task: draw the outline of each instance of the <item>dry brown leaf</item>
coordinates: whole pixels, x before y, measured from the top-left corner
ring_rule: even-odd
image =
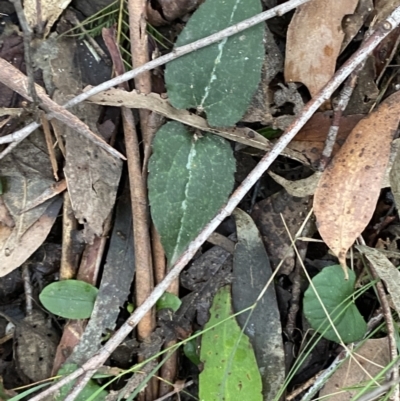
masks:
[[[288,149],[303,154],[312,165],[318,165],[321,157],[329,129],[332,123],[332,112],[320,112],[313,115],[311,118],[298,133],[293,141],[288,145]],[[340,120],[339,130],[332,154],[335,155],[353,128],[365,115],[350,115],[348,116],[343,116]]]
[[[271,145],[269,141],[257,132],[247,128],[221,128],[209,127],[205,119],[186,110],[180,110],[176,109],[169,104],[168,100],[163,98],[159,94],[152,93],[145,95],[135,91],[129,92],[123,90],[113,89],[102,92],[89,98],[89,101],[97,104],[117,107],[138,108],[149,109],[169,118],[199,129],[205,131],[210,132],[240,143],[260,149],[267,150],[271,149]]]
[[[36,31],[44,34],[44,37],[46,37],[50,31],[51,28],[56,21],[72,0],[40,0],[40,3],[36,0],[24,0],[24,11],[28,22],[31,28],[35,29]]]
[[[373,377],[377,375],[390,361],[390,357],[388,341],[387,337],[377,339],[371,339],[367,341],[354,351],[354,357],[358,360],[359,365],[351,358],[344,362],[329,379],[319,394],[321,399],[333,401],[350,401],[358,394],[360,390],[350,390],[341,392],[341,388],[359,386],[364,382],[368,382],[370,379],[365,372],[366,371]]]
[[[16,325],[15,336],[14,354],[17,370],[22,376],[30,381],[35,382],[48,379],[51,373],[52,366],[58,341],[58,334],[55,329],[48,325],[47,317],[44,313],[34,309],[31,314],[26,316],[21,323]]]
[[[16,228],[12,229],[6,226],[0,225],[0,277],[2,277],[19,267],[24,263],[33,252],[35,252],[44,241],[48,235],[57,217],[62,204],[62,198],[56,198],[47,208],[40,218],[39,218],[20,236],[14,235]],[[10,249],[15,250],[10,253]]]
[[[352,131],[343,146],[330,163],[322,176],[316,191],[314,201],[314,209],[320,234],[325,242],[338,258],[342,266],[346,267],[346,253],[365,228],[373,215],[389,159],[392,139],[400,120],[400,92],[396,92],[384,101],[377,110],[358,123]]]
[[[26,205],[24,209],[20,211],[20,214],[25,213],[30,210],[40,205],[46,201],[50,199],[51,199],[64,191],[67,187],[66,180],[64,179],[60,181],[53,184],[44,190],[42,194],[40,194],[37,198],[29,200]]]
[[[287,37],[285,68],[285,81],[290,82],[301,82],[308,87],[312,97],[330,80],[334,73],[337,58],[340,51],[344,36],[341,26],[344,15],[353,14],[359,0],[337,0],[333,1],[319,0],[312,0],[297,8],[288,30]]]
[[[392,167],[390,171],[389,180],[390,178],[390,185],[395,202],[397,209],[399,215],[400,213],[400,152],[397,152],[396,156],[394,159]]]
[[[392,303],[398,314],[400,314],[400,272],[380,250],[372,248],[365,246],[356,246],[357,250],[364,254],[376,271],[381,280],[385,281],[386,288],[391,297]]]
[[[292,196],[301,198],[306,196],[313,195],[318,184],[320,177],[322,173],[318,171],[309,177],[304,179],[293,181],[288,180],[276,174],[269,170],[268,174],[279,184]]]
[[[0,217],[1,221],[0,232],[0,277],[17,268],[40,246],[50,230],[55,218],[43,222],[43,218],[52,206],[52,200],[48,200],[24,213],[21,213],[29,203],[54,183],[45,142],[42,132],[36,131],[21,143],[16,151],[12,152],[1,160],[1,172],[4,189],[0,206]]]
[[[65,137],[65,164],[64,171],[72,206],[75,216],[80,223],[84,225],[83,237],[86,242],[92,243],[95,235],[100,237],[103,232],[103,226],[115,203],[119,181],[122,169],[122,162],[112,157],[104,150],[95,146],[84,137],[58,122],[53,123],[58,127],[58,131]],[[73,62],[77,44],[67,39],[56,41],[58,57],[50,60],[50,71],[53,84],[57,89],[54,94],[54,100],[60,104],[65,103],[70,95],[83,86],[82,79],[82,72]],[[73,108],[74,115],[84,120],[93,132],[98,132],[96,124],[99,118],[100,107],[93,104],[83,103]]]

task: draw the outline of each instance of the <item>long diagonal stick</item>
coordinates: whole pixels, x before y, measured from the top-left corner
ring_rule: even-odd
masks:
[[[83,387],[96,371],[107,359],[110,355],[132,330],[168,288],[171,282],[178,277],[181,271],[192,258],[198,249],[214,231],[224,219],[230,215],[246,194],[293,138],[313,114],[332,94],[346,78],[374,49],[400,22],[400,7],[397,7],[386,20],[381,23],[376,30],[364,44],[337,72],[331,80],[304,108],[299,116],[281,137],[270,152],[266,154],[231,196],[227,204],[218,214],[203,230],[187,249],[175,264],[163,281],[155,287],[149,298],[133,312],[131,316],[111,338],[99,352],[78,369],[35,397],[31,398],[31,401],[38,401],[57,390],[64,385],[84,374],[79,383],[79,387],[68,396],[64,401],[73,401],[77,395],[78,391]]]

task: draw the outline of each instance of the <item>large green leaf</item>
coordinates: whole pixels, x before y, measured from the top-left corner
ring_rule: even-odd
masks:
[[[259,401],[263,400],[261,378],[253,349],[247,336],[243,333],[233,317],[204,333],[202,337],[200,358],[204,364],[204,368],[199,377],[199,400],[216,401],[231,401],[244,400]],[[211,317],[205,328],[215,325],[232,315],[230,287],[226,286],[221,288],[214,298],[213,304],[210,310]]]
[[[353,271],[349,270],[349,279],[345,281],[342,267],[339,265],[327,266],[318,274],[314,277],[312,281],[319,296],[344,343],[350,343],[361,339],[364,335],[366,331],[366,323],[354,303],[351,296],[354,292],[355,276]],[[319,300],[314,291],[311,285],[305,293],[303,303],[305,316],[314,330],[322,334],[326,338],[331,341],[340,342],[336,334],[328,320]]]
[[[149,196],[153,221],[160,235],[162,244],[168,258],[169,266],[172,266],[188,245],[198,234],[201,230],[216,214],[226,201],[232,189],[234,181],[235,162],[231,148],[228,142],[221,138],[206,133],[199,137],[192,135],[182,124],[175,122],[168,122],[156,134],[153,146],[153,153],[149,162]]]
[[[81,319],[90,318],[97,295],[99,289],[85,282],[77,280],[63,280],[61,281],[52,283],[44,288],[39,297],[44,307],[52,313],[59,316],[70,319]]]
[[[174,107],[183,109],[194,108],[206,112],[208,121],[211,126],[232,126],[241,119],[250,103],[252,97],[260,80],[263,61],[265,52],[263,42],[264,28],[262,23],[245,31],[224,39],[219,42],[186,55],[167,64],[165,74],[168,95],[171,103]],[[210,35],[245,19],[253,16],[262,11],[260,0],[206,0],[191,17],[175,44],[181,46]]]

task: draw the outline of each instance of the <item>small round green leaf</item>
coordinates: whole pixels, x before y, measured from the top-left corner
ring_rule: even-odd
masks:
[[[344,343],[350,343],[362,339],[366,331],[366,323],[351,298],[354,291],[355,275],[353,271],[349,271],[349,279],[345,280],[343,271],[341,265],[334,265],[325,268],[318,274],[314,277],[312,281],[319,296],[331,318],[340,336]],[[329,340],[339,343],[340,341],[328,320],[324,311],[311,285],[305,293],[303,303],[305,315],[312,328]]]
[[[82,319],[89,318],[92,312],[98,289],[95,287],[85,282],[77,280],[62,280],[64,281],[55,282],[45,287],[39,296],[40,300],[45,308],[55,315],[70,319]]]
[[[175,312],[178,310],[181,305],[182,301],[175,295],[171,293],[167,292],[165,292],[159,299],[156,304],[157,311],[158,310],[159,310],[167,308],[171,309]]]

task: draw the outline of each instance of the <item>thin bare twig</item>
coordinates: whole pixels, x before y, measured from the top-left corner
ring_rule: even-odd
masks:
[[[62,106],[67,109],[74,106],[94,95],[130,80],[143,72],[148,71],[165,64],[184,55],[217,42],[225,38],[233,35],[274,17],[280,16],[309,1],[310,0],[292,0],[266,11],[207,37],[191,43],[187,45],[176,48],[170,53],[149,62],[142,66],[125,73],[101,84],[75,97]],[[20,142],[41,125],[37,122],[33,122],[20,130],[1,138],[1,143]],[[56,115],[50,112],[45,118],[51,119]],[[4,155],[0,154],[0,160]]]
[[[117,158],[125,159],[124,156],[113,148],[105,141],[100,137],[91,131],[89,127],[70,112],[50,99],[45,90],[39,85],[35,84],[36,92],[41,102],[41,107],[51,110],[51,116],[58,119],[60,121],[80,133],[92,142]],[[0,58],[0,81],[8,87],[32,102],[32,99],[29,95],[27,89],[27,77],[20,71],[4,59]],[[0,143],[5,143],[1,138]]]
[[[20,0],[11,0],[17,13],[20,26],[23,32],[24,54],[25,63],[28,80],[28,93],[36,104],[39,105],[39,98],[36,92],[35,84],[34,79],[34,75],[33,64],[31,54],[31,50],[32,30],[28,23]]]
[[[142,174],[142,169],[140,157],[139,141],[135,126],[135,122],[131,110],[122,106],[122,112],[128,167],[130,185],[134,236],[136,276],[136,304],[140,305],[144,299],[146,299],[154,287],[154,281],[152,271],[152,259],[150,242],[147,194],[146,190],[145,179]],[[111,56],[116,74],[121,76],[124,72],[122,58],[115,38],[115,34],[114,30],[103,31],[103,36],[106,40],[106,44]],[[155,327],[155,318],[154,313],[149,313],[144,320],[141,329],[138,333],[140,339],[144,339],[152,332]],[[121,89],[128,89],[128,84],[121,84]]]
[[[360,63],[352,73],[345,83],[340,95],[339,101],[334,109],[333,119],[328,133],[323,151],[321,157],[318,168],[320,171],[324,171],[326,167],[330,160],[333,149],[336,142],[337,135],[340,127],[340,121],[342,117],[343,113],[347,106],[351,96],[353,92],[357,82],[359,72],[363,67],[365,63]]]
[[[332,94],[349,75],[400,22],[400,7],[397,7],[390,15],[377,29],[358,51],[342,66],[327,84],[304,108],[300,114],[278,141],[270,152],[266,154],[232,195],[226,205],[190,244],[187,249],[178,260],[165,278],[154,290],[147,300],[133,312],[131,316],[111,338],[99,352],[73,373],[65,377],[46,390],[31,399],[31,401],[38,401],[53,393],[66,384],[82,375],[87,382],[96,371],[107,359],[114,350],[133,329],[142,318],[155,304],[192,258],[200,247],[225,218],[229,216],[250,189],[315,112]]]
[[[135,293],[136,305],[140,306],[148,297],[154,287],[154,279],[150,237],[150,227],[148,215],[147,178],[147,169],[143,169],[140,157],[138,136],[136,130],[130,129],[126,132],[126,115],[130,114],[130,120],[133,124],[132,111],[124,108],[122,111],[124,120],[125,141],[128,152],[128,134],[135,136],[129,139],[131,146],[131,153],[128,159],[131,193],[132,208],[134,213],[133,217],[134,227],[136,272],[135,287]],[[146,15],[146,0],[128,0],[128,7],[132,62],[134,68],[144,65],[149,61],[149,54]],[[148,123],[150,111],[145,109],[139,109],[141,133],[145,155],[149,153],[151,144]],[[137,329],[138,337],[142,341],[150,336],[156,325],[154,311],[147,314],[138,325]],[[149,70],[135,77],[135,89],[141,93],[147,94],[151,92],[151,75]],[[144,392],[137,398],[153,400],[156,393],[157,383],[153,377],[148,384]],[[139,361],[143,360],[140,356]],[[140,209],[140,215],[137,214]]]
[[[395,333],[395,329],[392,316],[390,307],[383,284],[372,263],[369,263],[368,266],[372,277],[376,282],[376,287],[382,309],[386,325],[390,355],[390,361],[395,362],[398,358],[397,345]],[[398,364],[395,364],[391,371],[391,375],[390,379],[393,381],[397,381],[399,378]],[[395,384],[394,391],[390,399],[395,401],[399,401],[399,385]],[[359,239],[360,243],[365,246],[366,244],[362,236],[360,236]]]

